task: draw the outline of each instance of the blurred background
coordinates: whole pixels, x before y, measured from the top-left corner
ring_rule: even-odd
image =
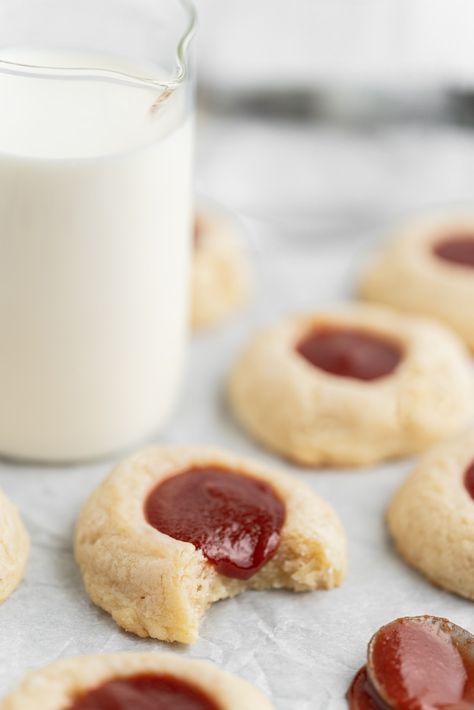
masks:
[[[420,207],[473,200],[474,184],[474,142],[472,132],[474,112],[474,47],[471,36],[474,22],[474,2],[467,0],[244,0],[196,0],[201,18],[198,43],[199,103],[197,175],[199,191],[224,203],[258,226],[258,230],[276,236],[330,239],[343,239],[375,229],[397,215]]]

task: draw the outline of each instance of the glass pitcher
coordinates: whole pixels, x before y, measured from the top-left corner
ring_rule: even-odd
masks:
[[[187,336],[189,266],[191,250],[193,125],[193,76],[189,45],[195,26],[195,9],[185,0],[16,0],[2,0],[0,11],[0,454],[10,457],[40,461],[68,462],[104,456],[139,442],[162,426],[172,406],[179,385]]]

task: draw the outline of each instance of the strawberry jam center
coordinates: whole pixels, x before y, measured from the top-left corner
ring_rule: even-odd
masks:
[[[474,500],[474,460],[466,471],[464,475],[464,484],[472,499]]]
[[[454,235],[436,244],[433,249],[433,253],[439,258],[452,264],[474,268],[474,236],[459,235],[459,236]]]
[[[80,695],[66,710],[220,710],[219,706],[199,689],[173,676],[146,673],[124,678],[116,678],[108,681],[103,684]]]
[[[248,579],[257,572],[277,551],[280,541],[281,529],[285,519],[285,506],[269,484],[249,476],[215,466],[193,468],[166,479],[150,492],[145,502],[144,510],[146,519],[155,529],[175,539],[191,543],[215,566],[218,572],[226,576],[241,579]]]
[[[363,331],[341,328],[321,328],[311,332],[300,341],[297,346],[297,352],[302,356],[312,365],[333,375],[367,381],[375,380],[393,373],[403,357],[402,349],[396,344],[378,336]]]

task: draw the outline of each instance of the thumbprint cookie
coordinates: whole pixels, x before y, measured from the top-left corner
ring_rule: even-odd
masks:
[[[212,448],[164,447],[147,449],[118,465],[87,501],[78,520],[75,543],[75,551],[87,591],[93,602],[107,611],[121,627],[140,636],[189,643],[197,639],[200,620],[210,604],[248,589],[287,588],[296,591],[332,588],[340,584],[344,576],[346,561],[345,535],[336,514],[310,487],[287,474],[276,472],[254,462]]]
[[[16,588],[23,577],[29,553],[30,544],[28,534],[16,508],[10,500],[0,490],[0,603],[4,601]]]
[[[202,210],[196,213],[194,231],[194,248],[192,270],[192,325],[195,330],[211,327],[225,320],[243,307],[249,299],[250,291],[250,268],[235,224],[227,217],[216,211]]]
[[[28,673],[14,690],[0,704],[1,710],[272,710],[272,705],[254,686],[234,675],[223,671],[213,664],[204,661],[192,660],[172,654],[156,653],[122,653],[70,658],[58,661],[44,668]]]
[[[435,448],[423,457],[393,497],[388,508],[388,525],[398,550],[403,558],[438,586],[467,598],[474,599],[474,431],[470,430]]]
[[[230,376],[229,391],[231,406],[238,420],[249,434],[269,448],[294,461],[307,466],[330,465],[361,465],[415,453],[462,428],[467,422],[472,407],[473,379],[467,354],[462,344],[454,334],[436,322],[407,316],[388,309],[365,305],[354,305],[287,319],[258,333],[240,355]]]
[[[474,351],[474,320],[472,316],[472,305],[474,301],[474,217],[445,215],[436,217],[420,219],[406,225],[372,259],[363,273],[360,284],[360,293],[363,298],[385,304],[405,311],[437,318],[456,331],[470,349]]]

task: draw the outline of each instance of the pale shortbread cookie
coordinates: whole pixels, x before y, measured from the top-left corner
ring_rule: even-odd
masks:
[[[30,548],[29,537],[17,510],[11,501],[0,491],[0,603],[4,601],[14,590],[20,582],[25,570]]]
[[[470,348],[474,350],[474,319],[471,314],[474,301],[474,268],[450,263],[433,254],[433,247],[451,235],[474,235],[474,217],[446,215],[415,220],[399,230],[380,250],[371,260],[361,276],[359,292],[363,298],[385,304],[408,312],[435,317],[454,329]]]
[[[472,430],[436,447],[424,456],[391,500],[388,510],[388,525],[400,554],[411,564],[438,586],[474,600],[474,502],[463,483],[466,471],[474,462],[474,432]]]
[[[189,643],[197,639],[200,620],[206,610],[213,602],[233,596],[246,589],[288,588],[297,591],[332,588],[342,582],[346,566],[346,543],[343,529],[334,511],[305,484],[286,474],[273,471],[259,464],[213,448],[164,447],[148,449],[119,464],[87,501],[80,515],[76,529],[75,551],[87,591],[94,602],[110,613],[121,627],[140,636]],[[194,545],[174,539],[157,531],[145,519],[143,507],[150,491],[167,478],[195,466],[219,466],[268,482],[286,505],[286,516],[277,553],[255,575],[245,581],[222,576]]]
[[[201,210],[196,215],[196,231],[192,270],[192,326],[197,330],[215,325],[242,308],[248,300],[250,291],[250,269],[235,226],[230,219],[215,211]]]
[[[466,352],[456,336],[436,322],[402,315],[392,310],[366,305],[352,305],[309,315],[290,318],[257,334],[244,350],[235,365],[229,383],[230,401],[236,416],[247,432],[271,449],[303,465],[361,465],[415,453],[461,429],[467,423],[472,408],[473,380]],[[362,330],[399,344],[404,350],[404,358],[392,374],[369,382],[332,375],[310,364],[294,349],[299,341],[314,328],[335,326]]]
[[[174,654],[158,653],[122,653],[79,657],[61,660],[41,669],[28,673],[19,684],[0,704],[0,710],[65,710],[84,693],[116,678],[124,678],[145,673],[153,673],[170,675],[190,684],[205,694],[223,710],[271,710],[272,706],[259,690],[239,677],[224,671],[212,664],[204,661],[187,659]]]

